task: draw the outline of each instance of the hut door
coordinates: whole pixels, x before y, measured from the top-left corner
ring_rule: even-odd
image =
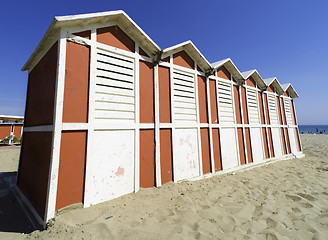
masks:
[[[261,130],[260,128],[251,128],[250,131],[251,141],[253,157],[253,161],[256,162],[262,161],[264,159],[263,152],[262,143]]]
[[[221,148],[222,158],[222,166],[223,170],[229,169],[230,168],[237,167],[238,165],[237,147],[236,145],[237,141],[236,137],[236,133],[234,128],[221,128],[220,135]]]
[[[281,138],[279,128],[275,127],[273,127],[272,130],[272,134],[274,149],[275,157],[279,157],[282,156],[282,149]]]
[[[91,175],[90,200],[91,204],[98,203],[109,200],[134,191],[135,171],[135,132],[134,128],[135,118],[135,63],[134,58],[124,56],[102,46],[101,49],[97,47],[94,89],[94,107],[93,111],[94,119],[93,147],[91,163],[92,167]]]
[[[294,153],[298,152],[297,149],[297,145],[296,145],[297,143],[296,139],[295,128],[288,128],[289,141],[290,141],[291,152]]]

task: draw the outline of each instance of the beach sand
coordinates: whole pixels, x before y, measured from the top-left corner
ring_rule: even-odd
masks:
[[[32,239],[178,239],[328,239],[328,135],[301,135],[303,150],[305,158],[285,160],[239,172],[215,176],[207,179],[166,184],[159,188],[143,189],[137,193],[129,194],[113,200],[84,209],[78,204],[62,211],[58,214],[46,231],[35,231],[28,235],[14,234],[15,239],[25,238]]]

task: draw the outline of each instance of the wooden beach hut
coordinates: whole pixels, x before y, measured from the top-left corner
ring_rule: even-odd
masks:
[[[82,203],[84,207],[103,202],[148,187],[159,187],[167,182],[198,178],[236,170],[268,161],[303,156],[299,141],[293,99],[296,95],[291,85],[284,90],[276,79],[264,81],[256,70],[241,73],[230,58],[211,64],[190,40],[163,50],[123,11],[107,12],[58,17],[54,19],[43,38],[22,69],[28,71],[28,84],[22,147],[17,180],[17,191],[40,222],[44,224],[55,215],[57,210],[76,203]],[[290,151],[282,151],[284,142],[290,142]]]

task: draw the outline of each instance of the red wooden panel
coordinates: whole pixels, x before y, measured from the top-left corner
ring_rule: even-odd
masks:
[[[258,99],[259,103],[260,115],[261,124],[265,124],[265,119],[263,106],[263,102],[262,93],[260,92],[258,92]]]
[[[273,144],[272,133],[271,128],[268,128],[268,135],[270,150],[270,154],[271,158],[275,156]]]
[[[85,169],[87,137],[87,131],[64,131],[61,138],[60,161],[59,166],[58,185],[57,189],[56,210],[60,209],[71,204],[83,202],[84,191]]]
[[[239,86],[234,85],[233,87],[234,93],[234,102],[236,117],[236,122],[237,124],[241,124],[242,123],[241,116],[241,110],[239,94]]]
[[[139,90],[140,98],[140,123],[154,123],[154,92],[153,71],[153,64],[148,62],[140,61],[139,64],[139,82],[140,86]]]
[[[91,31],[89,30],[85,31],[79,32],[76,33],[73,33],[73,35],[79,36],[90,40],[91,38]]]
[[[286,125],[287,124],[285,111],[283,98],[281,96],[280,99],[280,103],[283,119],[283,124]]]
[[[97,41],[104,44],[121,49],[132,52],[135,52],[135,44],[133,40],[121,29],[117,26],[110,26],[112,27],[98,28],[97,31]]]
[[[251,143],[250,130],[249,128],[245,128],[246,142],[247,153],[248,163],[254,162],[253,161],[252,152]]]
[[[279,118],[279,122],[282,126],[282,121],[281,108],[279,98],[279,96],[276,96],[277,108]]]
[[[171,111],[170,90],[170,72],[169,68],[168,68],[160,66],[158,67],[159,87],[159,118],[161,123],[170,123],[171,121]]]
[[[285,137],[284,133],[283,128],[280,128],[281,132],[281,136],[283,145],[283,151],[285,155],[287,154],[287,150],[286,145]]]
[[[217,97],[216,82],[212,80],[209,80],[210,99],[211,113],[211,119],[212,123],[217,124],[218,122],[218,112],[217,101]]]
[[[241,128],[237,128],[238,141],[239,153],[240,157],[240,161],[241,165],[247,164],[246,163],[245,149],[244,142],[243,129]]]
[[[208,123],[207,103],[207,100],[206,95],[207,97],[206,90],[206,78],[204,77],[198,76],[198,89],[199,107],[200,123]]]
[[[173,62],[176,66],[177,65],[188,68],[193,69],[195,68],[195,64],[191,57],[190,57],[184,50],[174,54],[173,57]]]
[[[89,85],[89,79],[90,47],[71,42],[67,42],[66,57],[65,80],[64,98],[63,109],[63,122],[72,122],[87,123],[88,119],[88,107]]]
[[[51,125],[53,122],[54,102],[55,96],[55,90],[57,70],[57,64],[58,46],[57,42],[56,42],[29,74],[28,78],[27,95],[25,111],[24,124],[25,127],[45,125]]]
[[[242,106],[243,112],[243,122],[244,124],[248,124],[249,123],[248,120],[247,102],[246,95],[246,91],[245,87],[241,87],[240,89],[241,89]]]
[[[289,137],[288,129],[286,128],[284,128],[285,135],[287,144],[287,149],[289,155],[291,152],[290,142]]]
[[[221,151],[220,140],[219,129],[215,128],[212,129],[213,147],[213,154],[214,158],[215,172],[222,170],[222,164]]]
[[[264,108],[266,116],[266,124],[270,124],[269,112],[268,107],[267,95],[265,92],[263,96],[264,96],[263,100],[264,98]]]
[[[160,129],[160,151],[161,171],[161,180],[162,184],[169,182],[173,180],[173,168],[172,147],[172,130],[170,129]]]
[[[22,130],[22,125],[15,125],[14,128],[14,135],[19,138],[21,138]]]
[[[246,85],[253,87],[256,87],[256,83],[254,79],[251,77],[249,77],[246,81]]]
[[[32,204],[38,212],[43,219],[46,204],[47,196],[48,184],[49,170],[51,157],[52,141],[52,132],[24,132],[22,145],[21,152],[21,157],[19,163],[18,179],[17,184],[20,189],[24,192],[26,196],[30,199]]]
[[[266,159],[270,158],[269,151],[269,147],[268,143],[267,136],[266,128],[264,127],[263,126],[262,130],[263,144],[264,142],[265,157]]]
[[[231,80],[231,75],[229,71],[223,66],[221,66],[221,67],[217,69],[217,77],[223,78],[229,80]]]
[[[10,124],[8,125],[0,125],[0,138],[1,140],[10,135],[11,133],[11,126]]]
[[[155,185],[155,149],[154,134],[154,130],[152,129],[143,130],[145,129],[141,130],[140,131],[140,187],[146,188],[149,187],[154,187]]]
[[[202,154],[202,158],[203,174],[210,173],[211,171],[210,155],[209,138],[209,129],[207,128],[202,128],[200,129],[201,137],[201,142]]]

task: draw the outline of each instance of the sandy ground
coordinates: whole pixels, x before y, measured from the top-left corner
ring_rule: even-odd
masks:
[[[302,135],[301,137],[306,158],[295,159],[276,162],[268,165],[233,174],[220,175],[207,179],[196,181],[188,181],[175,184],[169,183],[157,189],[144,189],[135,194],[130,194],[108,202],[83,209],[78,206],[63,211],[57,215],[55,221],[44,231],[35,231],[28,235],[14,232],[9,235],[3,229],[1,235],[13,239],[169,239],[328,239],[328,135]]]

